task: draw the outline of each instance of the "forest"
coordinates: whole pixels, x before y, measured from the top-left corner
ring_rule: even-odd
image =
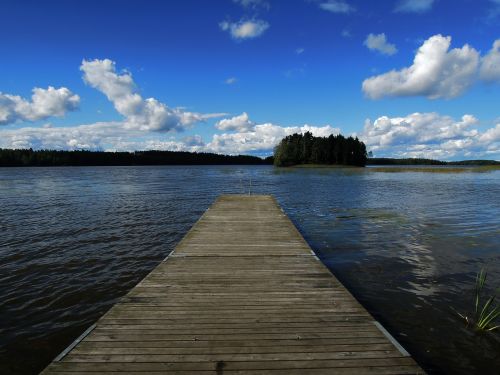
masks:
[[[38,150],[26,149],[0,149],[0,167],[25,166],[115,166],[138,165],[247,165],[272,164],[272,157],[264,159],[255,156],[241,155],[223,155],[211,153],[182,152],[178,151],[147,151],[125,152],[83,151]]]
[[[294,134],[283,138],[279,144],[274,148],[274,166],[291,166],[301,164],[321,164],[340,165],[365,166],[367,162],[366,145],[357,138],[349,137],[347,138],[341,135],[331,135],[328,137],[315,137],[309,132],[302,134]]]

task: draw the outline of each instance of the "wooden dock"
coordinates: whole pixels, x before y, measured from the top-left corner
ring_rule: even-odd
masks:
[[[420,374],[424,373],[406,352],[368,313],[318,259],[292,223],[271,196],[224,195],[220,197],[203,215],[168,257],[46,368],[42,374],[124,373],[129,374],[261,374],[284,375],[325,374]]]

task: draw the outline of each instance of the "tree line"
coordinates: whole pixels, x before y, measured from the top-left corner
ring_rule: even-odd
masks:
[[[341,135],[331,135],[328,137],[314,137],[310,131],[303,134],[294,134],[283,138],[279,144],[274,148],[274,165],[279,166],[290,166],[300,164],[321,164],[342,165],[365,166],[367,161],[367,153],[365,144],[357,138],[349,137],[347,138]]]
[[[448,162],[430,159],[409,158],[405,159],[383,158],[366,158],[366,146],[356,138],[345,138],[341,135],[325,137],[313,137],[311,133],[295,134],[284,138],[274,150],[275,156],[270,156],[264,159],[255,156],[243,155],[224,155],[212,153],[201,153],[178,151],[147,151],[123,152],[39,150],[25,149],[0,149],[0,167],[25,166],[116,166],[139,165],[252,165],[273,164],[273,159],[276,166],[286,166],[304,163],[357,165],[362,166],[366,164],[373,165],[499,165],[500,161],[488,160],[469,160]]]
[[[16,166],[116,166],[139,165],[251,165],[272,164],[272,158],[270,157],[263,159],[259,157],[246,155],[224,155],[212,153],[202,153],[178,151],[147,151],[125,152],[85,151],[84,150],[74,151],[50,150],[15,149],[0,149],[0,166],[7,166],[11,167]]]

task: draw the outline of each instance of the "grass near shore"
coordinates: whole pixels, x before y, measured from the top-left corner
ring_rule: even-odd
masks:
[[[369,172],[394,173],[406,173],[410,172],[433,173],[482,173],[500,170],[500,165],[465,166],[440,166],[426,165],[420,166],[402,165],[369,167],[365,168],[347,165],[317,164],[298,164],[285,168],[314,169],[348,169],[365,170]]]
[[[369,171],[374,172],[395,173],[410,172],[433,173],[482,173],[495,171],[500,169],[500,165],[485,165],[483,166],[465,166],[461,167],[457,166],[453,167],[431,166],[424,166],[420,167],[416,166],[408,166],[374,167],[368,168]]]

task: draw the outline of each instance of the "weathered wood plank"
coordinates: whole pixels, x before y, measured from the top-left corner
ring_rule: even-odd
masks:
[[[384,358],[392,358],[400,355],[396,349],[391,350],[373,351],[360,351],[308,352],[252,353],[184,354],[82,354],[72,353],[72,355],[64,359],[64,362],[95,362],[93,363],[109,362],[120,363],[125,362],[136,363],[146,362],[150,363],[197,362],[212,362],[222,361],[226,362],[279,361],[292,361],[323,360],[353,358],[359,359]]]
[[[89,348],[99,348],[103,350],[111,348],[115,349],[126,348],[141,350],[144,348],[160,348],[174,350],[182,350],[182,353],[191,353],[191,350],[203,350],[205,354],[217,350],[226,351],[233,352],[237,351],[239,353],[254,352],[253,348],[258,348],[263,352],[275,352],[272,350],[295,352],[297,347],[306,347],[315,348],[319,351],[323,351],[319,348],[343,345],[355,346],[356,345],[369,345],[374,346],[383,344],[393,346],[387,341],[385,337],[365,338],[351,338],[308,339],[296,340],[227,340],[221,343],[219,342],[186,340],[130,341],[82,341],[74,350]]]
[[[204,370],[182,371],[182,375],[218,374],[233,375],[302,375],[306,374],[315,375],[346,375],[394,375],[417,374],[422,374],[421,370],[416,366],[383,366],[359,368],[335,368],[333,373],[332,368],[316,369],[307,369],[307,373],[302,369],[288,369],[260,370],[223,370],[224,367],[220,366],[220,369],[212,370]],[[52,370],[59,375],[84,375],[92,371],[66,371]],[[149,370],[147,374],[179,374],[177,370],[171,371],[167,370],[153,371]],[[123,375],[144,375],[145,371],[120,371],[118,372]],[[115,370],[101,370],[97,373],[104,374],[117,374]]]
[[[189,347],[189,354],[231,354],[244,353],[248,354],[271,353],[320,353],[324,352],[328,353],[339,352],[354,352],[377,351],[394,350],[391,344],[364,343],[362,344],[298,345],[296,345],[292,348],[280,345],[266,346],[256,346],[252,347],[246,346],[222,346],[209,348],[205,347]],[[92,343],[86,343],[87,345],[80,345],[72,351],[72,354],[100,355],[119,354],[186,354],[187,348],[180,343],[175,347],[105,347],[98,345],[88,345]]]
[[[373,319],[318,259],[292,223],[270,196],[241,196],[221,196],[185,236],[171,254],[97,322],[96,328],[63,358],[48,366],[43,374],[87,374],[91,373],[156,374],[287,374],[414,374],[423,372],[411,358],[401,353],[374,323]]]
[[[96,372],[107,371],[142,371],[146,372],[161,371],[194,371],[198,370],[209,371],[215,371],[217,367],[223,364],[224,371],[247,370],[297,369],[314,369],[329,368],[330,370],[338,368],[351,368],[355,369],[381,366],[385,367],[390,366],[414,366],[415,364],[411,358],[404,358],[390,357],[388,358],[355,358],[323,360],[283,361],[272,360],[264,361],[217,361],[195,362],[103,362],[63,362],[53,363],[51,367],[55,370],[72,371],[70,370]]]

